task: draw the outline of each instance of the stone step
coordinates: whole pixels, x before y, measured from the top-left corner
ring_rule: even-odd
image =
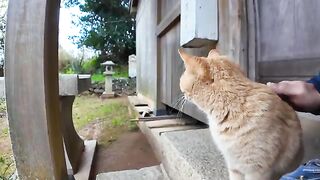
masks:
[[[168,132],[168,128],[153,128],[153,126],[148,127],[148,122],[139,122],[139,126],[141,130],[147,137],[156,154],[161,161],[168,176],[172,180],[213,180],[211,179],[220,180],[227,180],[228,176],[227,169],[222,156],[214,144],[209,132],[208,128],[204,128],[204,126],[190,125],[171,127]]]
[[[138,121],[138,125],[141,131],[145,134],[155,153],[162,163],[164,170],[163,170],[171,180],[223,180],[229,179],[226,166],[223,157],[215,145],[208,129],[207,126],[199,125],[185,118],[179,118],[175,119],[171,117],[167,118],[151,117],[147,119],[142,118]],[[320,158],[318,151],[320,147],[320,125],[319,116],[315,116],[307,113],[299,113],[304,136],[305,153],[304,162],[314,158]]]
[[[227,180],[228,176],[227,169],[225,165],[224,160],[222,156],[216,147],[213,143],[208,129],[197,129],[193,130],[189,130],[172,132],[164,132],[161,136],[161,140],[163,148],[163,156],[162,161],[169,176],[173,180],[178,180],[182,179],[187,180],[213,180],[211,179],[220,180]]]
[[[144,168],[137,170],[127,170],[119,171],[104,173],[97,175],[96,180],[169,180],[166,176],[162,171],[162,169],[159,164],[158,166],[153,166]]]

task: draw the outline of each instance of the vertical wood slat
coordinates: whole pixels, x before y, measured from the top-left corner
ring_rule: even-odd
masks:
[[[67,176],[60,125],[58,86],[58,21],[60,0],[11,0],[9,3],[7,24],[5,74],[7,103],[10,132],[17,169],[20,179],[67,179]]]
[[[300,0],[293,1],[287,0],[279,1],[275,0],[271,0],[267,2],[260,0],[251,0],[249,5],[253,4],[250,17],[253,23],[248,26],[253,30],[249,33],[256,38],[249,41],[249,49],[255,52],[254,62],[255,60],[257,70],[254,72],[259,79],[258,80],[263,83],[269,81],[273,81],[277,82],[283,80],[304,80],[318,73],[319,69],[319,63],[320,55],[319,51],[320,45],[319,37],[320,27],[318,21],[320,17],[319,11],[317,10],[320,5],[319,1],[315,0],[306,1]],[[249,60],[253,63],[253,58]]]

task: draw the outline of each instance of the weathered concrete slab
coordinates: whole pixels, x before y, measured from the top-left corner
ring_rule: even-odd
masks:
[[[298,113],[299,118],[301,122],[301,124],[303,131],[303,137],[305,150],[303,162],[305,162],[311,159],[320,158],[320,152],[319,154],[320,144],[320,117],[307,113]]]
[[[167,179],[163,174],[160,166],[151,166],[153,167],[148,167],[137,170],[129,170],[112,172],[99,174],[97,175],[96,180],[167,180]]]
[[[181,131],[162,133],[161,138],[161,142],[163,149],[163,157],[162,162],[168,174],[171,179],[180,180],[178,179],[191,180],[198,179],[205,180],[209,180],[213,179],[218,180],[228,180],[228,175],[224,160],[222,156],[214,144],[208,129],[198,129],[196,130],[191,130]]]
[[[89,75],[68,74],[67,74],[59,74],[59,95],[62,96],[73,96],[78,94],[84,91],[89,89],[91,85],[91,76]]]
[[[89,89],[91,85],[91,75],[87,75],[85,74],[81,75],[73,74],[60,74],[59,77],[59,94],[62,95],[76,95],[80,93]],[[0,77],[0,98],[5,98],[5,79],[4,77]]]
[[[208,129],[200,125],[187,125],[157,128],[151,128],[147,126],[149,122],[139,122],[139,126],[141,130],[147,137],[158,158],[160,159],[169,177],[173,180],[181,180],[179,179],[188,180],[201,179],[205,180],[213,179],[217,180],[224,179],[228,179],[227,170],[222,156],[214,144]]]
[[[0,98],[5,98],[5,81],[4,77],[0,77]]]

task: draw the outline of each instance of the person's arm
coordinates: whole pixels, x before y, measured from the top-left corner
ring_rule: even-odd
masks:
[[[305,112],[310,112],[314,114],[320,114],[320,94],[318,90],[320,90],[320,77],[318,76],[311,79],[307,82],[303,81],[282,81],[278,83],[267,83],[267,85],[277,93],[284,100],[288,102],[295,110]]]
[[[317,91],[320,92],[320,75],[316,76],[315,76],[311,78],[311,79],[306,82],[311,83],[312,83]]]

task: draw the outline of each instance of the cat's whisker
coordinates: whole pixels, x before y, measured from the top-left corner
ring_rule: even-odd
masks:
[[[179,107],[181,103],[184,98],[184,94],[181,94],[177,97],[179,97],[175,102],[172,107],[174,108],[170,110],[170,112],[171,114],[174,109],[179,109]]]
[[[182,112],[185,104],[187,100],[185,97],[185,95],[182,101],[181,106],[178,112],[177,116],[178,118],[182,118],[182,113],[184,112]]]
[[[184,96],[183,94],[181,95],[179,96],[181,97],[177,96],[179,97],[175,103],[173,104],[173,108],[174,108],[178,107],[179,103],[183,100]]]

